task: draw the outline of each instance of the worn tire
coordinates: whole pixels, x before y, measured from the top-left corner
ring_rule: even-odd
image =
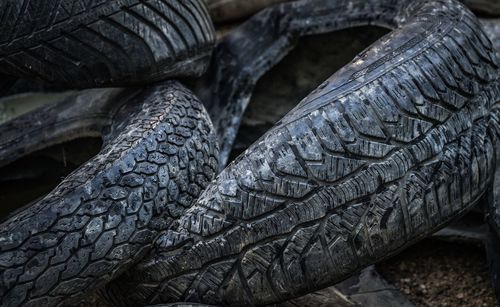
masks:
[[[492,18],[490,19],[481,19],[481,22],[485,32],[488,36],[492,42],[494,47],[497,51],[498,52],[500,52],[500,18]]]
[[[293,0],[204,0],[207,2],[210,13],[215,23],[221,23],[230,22],[247,17],[260,10],[273,4],[290,1]],[[462,0],[463,3],[473,10],[486,15],[496,16],[500,15],[500,0]]]
[[[289,1],[291,0],[228,0],[206,0],[210,14],[215,23],[222,23],[233,22],[239,19],[245,18],[262,9],[273,4]]]
[[[0,21],[0,72],[16,76],[77,88],[140,84],[163,80],[170,77],[188,77],[201,75],[206,68],[215,39],[215,33],[205,3],[199,0],[122,0],[54,1],[5,0],[0,2],[0,11],[3,12]]]
[[[2,165],[38,149],[81,136],[103,135],[104,145],[100,153],[64,179],[58,187],[41,200],[13,214],[0,224],[0,297],[2,306],[53,306],[75,302],[114,278],[142,257],[151,247],[160,230],[179,217],[214,177],[217,167],[217,145],[209,118],[200,102],[188,91],[175,81],[136,92],[129,90],[93,90],[67,99],[55,105],[30,113],[0,127],[1,134],[0,155]]]
[[[496,294],[497,300],[500,304],[500,167],[497,167],[495,174],[494,181],[490,190],[484,207],[486,211],[486,220],[489,226],[489,231],[487,234],[485,242],[486,247],[486,251],[492,284]],[[497,147],[497,166],[500,164],[500,147]],[[496,119],[500,121],[500,116]]]
[[[486,209],[486,219],[489,225],[489,231],[487,234],[485,242],[489,269],[492,282],[497,298],[497,300],[500,304],[500,189],[499,185],[500,173],[500,168],[497,168],[495,176],[495,181],[489,194]],[[497,151],[497,157],[500,155]]]
[[[312,8],[308,12],[288,11],[284,12],[277,9],[271,9],[261,13],[258,18],[254,18],[246,22],[236,31],[232,31],[221,39],[216,46],[210,71],[205,77],[198,94],[206,104],[210,106],[209,111],[220,142],[220,151],[219,166],[223,168],[228,161],[243,115],[252,96],[255,86],[261,77],[286,56],[290,51],[294,49],[300,37],[331,32],[339,29],[339,24],[335,22],[328,23],[324,21],[331,15],[335,16],[334,5],[327,7],[318,7],[316,12]],[[244,11],[254,12],[268,5],[278,2],[287,2],[283,0],[206,0],[215,21],[223,17],[228,18],[234,18]],[[500,46],[500,24],[497,19],[482,19],[481,21],[494,46]],[[306,22],[296,22],[308,14],[320,16],[318,19],[311,18]],[[262,22],[271,25],[279,18],[283,24],[279,26],[273,26],[261,27]],[[375,21],[372,25],[379,25]],[[472,1],[467,4],[478,2]],[[280,17],[274,15],[285,15]],[[259,40],[254,39],[259,36]]]
[[[286,300],[339,282],[362,268],[392,255],[439,229],[472,207],[491,183],[495,166],[495,149],[499,135],[500,89],[499,59],[474,15],[461,4],[453,0],[419,1],[311,0],[282,5],[255,17],[256,24],[269,25],[260,18],[266,15],[275,16],[273,38],[277,40],[307,23],[335,25],[339,28],[370,24],[383,25],[395,29],[354,59],[306,98],[271,130],[226,168],[176,224],[158,239],[155,252],[106,288],[105,296],[116,304],[129,305],[164,302],[187,301],[211,304],[260,305]],[[263,30],[256,28],[255,42],[270,39]],[[276,51],[263,49],[264,54],[268,55]]]
[[[496,292],[497,300],[500,304],[500,166],[500,147],[497,147],[497,169],[496,167],[494,182],[487,201],[486,212],[486,219],[489,225],[490,230],[487,236],[486,243],[486,248],[492,281],[495,292]],[[491,40],[498,54],[500,52],[500,19],[484,19],[481,20],[486,33]],[[492,116],[496,116],[496,120],[500,122],[500,118],[497,113]]]

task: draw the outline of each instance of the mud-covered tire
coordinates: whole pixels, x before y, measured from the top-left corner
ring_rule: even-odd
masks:
[[[316,27],[327,24],[342,28],[361,25],[381,25],[395,29],[358,56],[307,97],[272,129],[227,167],[174,226],[158,239],[154,253],[118,279],[107,285],[105,295],[116,304],[133,305],[148,303],[187,301],[211,304],[260,305],[283,301],[339,282],[362,268],[392,255],[439,229],[472,207],[483,195],[491,183],[496,162],[496,148],[500,130],[499,113],[500,82],[499,63],[492,45],[473,14],[460,3],[450,0],[423,1],[366,0],[346,1],[310,0],[281,5],[254,18],[256,25],[277,25],[271,34],[257,27],[255,41],[288,39],[287,32],[300,31],[301,25],[309,23]],[[262,16],[274,16],[273,22],[263,22]],[[277,50],[262,49],[267,56]]]
[[[0,72],[20,77],[61,85],[72,88],[78,88],[141,84],[162,80],[171,77],[185,77],[198,76],[205,71],[215,39],[215,33],[204,1],[196,0],[150,0],[146,1],[136,0],[49,1],[5,0],[0,3],[0,11],[2,15],[0,22]]]
[[[168,82],[164,84],[138,91],[124,90],[91,90],[18,118],[0,127],[1,142],[0,147],[0,164],[5,164],[36,150],[77,137],[103,135],[104,145],[99,154],[65,178],[59,186],[41,200],[14,213],[0,224],[0,297],[2,306],[54,306],[77,301],[116,276],[142,257],[151,248],[160,231],[185,211],[214,177],[217,167],[217,145],[208,115],[199,101],[177,82]]]

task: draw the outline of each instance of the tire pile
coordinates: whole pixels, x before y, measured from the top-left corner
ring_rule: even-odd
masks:
[[[302,0],[298,1],[138,0],[35,1],[6,0],[0,3],[0,91],[5,95],[32,90],[35,83],[43,84],[41,90],[76,90],[55,102],[0,124],[0,168],[42,149],[82,137],[100,136],[104,142],[98,154],[64,178],[58,186],[44,196],[9,213],[0,220],[0,306],[144,306],[157,304],[264,305],[279,303],[334,285],[447,226],[479,203],[490,227],[489,248],[493,282],[499,287],[500,212],[495,176],[500,146],[500,90],[499,25],[492,19],[481,23],[465,5],[455,0]],[[361,26],[377,26],[391,30],[325,81],[235,160],[229,161],[239,127],[258,81],[294,48],[299,38]],[[218,40],[214,25],[249,16],[261,10]],[[500,13],[498,4],[466,1],[467,6],[494,14]]]

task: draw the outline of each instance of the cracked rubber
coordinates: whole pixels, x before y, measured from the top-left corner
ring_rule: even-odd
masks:
[[[178,83],[170,82],[141,90],[126,90],[108,89],[87,91],[56,104],[27,114],[1,126],[0,165],[4,165],[33,151],[79,137],[102,135],[104,143],[102,150],[93,158],[64,179],[60,185],[42,199],[10,215],[0,225],[0,306],[56,306],[76,302],[118,275],[148,252],[158,234],[189,207],[216,174],[218,149],[210,120],[203,106],[191,93]]]
[[[204,1],[196,0],[124,0],[56,1],[5,0],[0,3],[0,73],[41,81],[71,88],[80,88],[143,84],[175,77],[191,77],[201,75],[206,69],[215,40],[215,32]]]
[[[419,1],[382,0],[378,1],[352,0],[347,1],[309,0],[280,5],[254,17],[254,41],[287,40],[287,33],[298,31],[306,25],[343,28],[362,25],[380,25],[394,30],[358,56],[307,97],[258,141],[226,168],[182,217],[157,240],[154,251],[144,260],[106,287],[105,297],[116,304],[132,306],[182,301],[241,306],[269,304],[282,301],[332,285],[365,267],[390,256],[443,227],[475,205],[491,184],[496,163],[495,150],[500,129],[499,114],[499,62],[491,44],[474,15],[460,3],[451,0]],[[262,49],[261,59],[264,63],[275,50]],[[272,23],[275,31],[264,31]]]

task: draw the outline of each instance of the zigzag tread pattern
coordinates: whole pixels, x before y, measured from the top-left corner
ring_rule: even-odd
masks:
[[[2,306],[53,306],[74,302],[88,295],[140,259],[150,249],[159,231],[181,215],[215,176],[218,152],[211,123],[201,103],[187,90],[174,81],[163,85],[154,87],[138,98],[141,102],[136,112],[129,112],[125,124],[113,123],[117,133],[98,155],[70,175],[53,191],[41,200],[13,216],[1,224],[0,239],[0,294]]]
[[[203,1],[195,0],[130,0],[108,1],[99,0],[89,1],[80,0],[76,1],[61,0],[45,1],[9,1],[0,3],[0,11],[4,12],[0,19],[0,55],[1,71],[6,74],[69,86],[73,88],[142,83],[165,79],[166,77],[199,75],[205,70],[208,56],[215,41],[215,33]]]
[[[498,58],[474,16],[456,1],[416,2],[413,8],[425,17],[412,19],[415,23],[432,20],[437,23],[421,42],[411,47],[411,55],[388,57],[382,65],[360,77],[362,84],[338,96],[332,95],[332,80],[303,101],[298,108],[235,161],[211,184],[192,208],[186,212],[176,225],[157,239],[157,251],[107,288],[106,297],[115,303],[125,305],[186,301],[210,304],[261,305],[283,301],[333,284],[366,266],[396,252],[441,227],[470,208],[488,188],[495,169],[495,151],[499,134],[498,110],[500,89]],[[390,43],[395,44],[409,26],[404,25],[392,34]],[[376,43],[371,49],[381,48]]]

